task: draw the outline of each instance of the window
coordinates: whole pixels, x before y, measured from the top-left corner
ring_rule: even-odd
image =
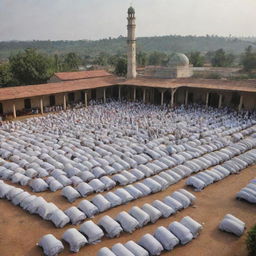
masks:
[[[24,102],[24,108],[27,109],[31,109],[31,100],[29,99],[25,99]]]
[[[0,105],[0,115],[3,115],[3,106],[1,102]]]
[[[50,95],[49,102],[50,100],[50,106],[55,106],[56,105],[55,100],[55,96],[54,95]]]

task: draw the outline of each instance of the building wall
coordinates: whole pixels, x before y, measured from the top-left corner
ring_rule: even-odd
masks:
[[[178,78],[182,78],[191,77],[193,76],[193,70],[191,65],[187,66],[185,66],[177,67],[176,73],[176,77]]]
[[[186,66],[169,67],[157,66],[148,66],[146,67],[142,76],[146,77],[159,78],[167,79],[178,78],[185,78],[193,76],[193,70],[191,65]]]
[[[4,101],[2,102],[3,108],[3,112],[6,114],[11,113],[9,114],[13,113],[13,105],[15,102],[16,110],[16,111],[20,111],[24,109],[24,100],[22,99],[18,100],[12,101]]]
[[[255,92],[254,94],[247,93],[243,93],[243,108],[249,110],[251,110],[256,108],[256,96]]]

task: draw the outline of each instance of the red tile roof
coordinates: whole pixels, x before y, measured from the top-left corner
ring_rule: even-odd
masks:
[[[24,86],[20,86],[4,88],[0,88],[0,101],[17,99],[40,96],[77,91],[102,87],[107,87],[115,85],[122,85],[141,86],[146,87],[167,88],[175,88],[186,87],[221,90],[234,91],[248,92],[252,92],[256,93],[256,80],[244,80],[240,81],[201,79],[187,78],[189,79],[162,79],[140,78],[130,80],[126,80],[120,79],[114,76],[109,76],[105,77],[93,78],[87,79],[75,80],[53,83],[34,85]]]
[[[70,81],[61,82],[44,84],[35,85],[21,86],[10,87],[4,88],[0,88],[0,101],[34,97],[62,93],[64,93],[89,89],[92,89],[100,87],[106,87],[114,85],[121,81],[117,79],[117,78],[113,76],[108,76],[110,77],[96,78],[86,79]]]
[[[102,77],[111,76],[113,75],[104,70],[93,70],[91,71],[87,71],[69,72],[63,72],[55,73],[54,75],[58,78],[63,81],[76,80],[86,79],[93,78]]]
[[[187,87],[196,88],[212,89],[219,90],[237,91],[246,92],[256,92],[256,80],[246,80],[234,81],[230,80],[210,79],[198,79],[192,78],[170,79],[165,79],[145,78],[136,78],[138,79],[127,80],[119,83],[119,84],[137,86],[149,87],[166,88],[166,89],[171,88]]]

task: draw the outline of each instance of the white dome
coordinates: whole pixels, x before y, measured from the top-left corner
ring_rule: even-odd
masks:
[[[170,58],[169,62],[168,63],[169,66],[188,66],[189,64],[189,60],[187,56],[185,54],[181,53],[174,53]]]

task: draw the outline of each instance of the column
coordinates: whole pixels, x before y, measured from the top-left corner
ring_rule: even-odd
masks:
[[[241,95],[240,98],[240,102],[238,107],[238,111],[241,111],[242,110],[243,102],[243,95]]]
[[[146,90],[147,89],[143,88],[143,102],[145,105],[146,101]]]
[[[106,103],[106,88],[103,88],[103,103]]]
[[[66,110],[67,108],[66,95],[64,93],[63,100],[63,109]]]
[[[136,101],[136,87],[134,87],[133,90],[133,101]]]
[[[185,106],[189,105],[188,104],[188,90],[186,90],[185,97]]]
[[[209,101],[209,92],[207,92],[206,97],[206,107],[208,107]]]
[[[218,108],[221,108],[222,106],[222,101],[223,95],[221,94],[220,93],[219,98]]]
[[[42,115],[44,113],[43,106],[43,98],[41,98],[40,101],[40,109]]]
[[[172,90],[171,88],[171,108],[175,107],[174,106],[174,102],[175,104],[174,100],[175,98],[174,97],[177,90],[177,88],[173,88]]]
[[[14,102],[13,105],[13,117],[15,120],[17,116],[16,113],[16,106]]]
[[[118,98],[119,96],[119,101],[121,101],[121,86],[119,86],[119,95]]]
[[[164,104],[164,91],[161,91],[161,106],[165,105]]]
[[[85,91],[84,97],[85,103],[85,107],[89,106],[88,105],[88,104],[87,91],[86,93]]]

